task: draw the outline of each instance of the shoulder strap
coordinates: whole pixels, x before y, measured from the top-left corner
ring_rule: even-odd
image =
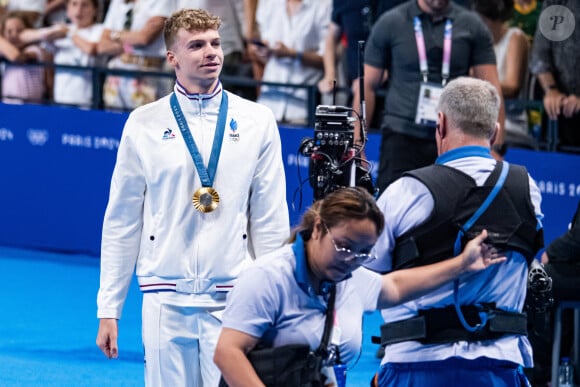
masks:
[[[505,182],[509,169],[509,164],[506,162],[498,161],[494,169],[485,183],[492,183],[496,179],[494,187],[485,200],[475,213],[462,225],[457,237],[454,247],[454,254],[457,255],[461,252],[461,242],[464,235],[487,209],[493,201],[503,186]]]
[[[325,359],[328,351],[328,346],[333,325],[334,319],[334,315],[336,292],[336,284],[333,284],[330,290],[329,294],[329,298],[327,306],[325,325],[323,333],[321,342],[316,352],[318,355],[322,355]]]
[[[491,183],[495,180],[497,175],[499,174],[495,183],[494,187],[485,200],[475,213],[471,216],[461,228],[458,234],[454,247],[454,254],[458,255],[461,250],[461,242],[464,235],[487,209],[493,201],[503,186],[506,179],[509,168],[509,164],[506,162],[498,161],[493,171],[486,181],[486,183]],[[469,332],[474,332],[482,329],[486,324],[488,320],[488,315],[484,312],[479,312],[481,323],[471,326],[466,320],[460,308],[458,293],[459,291],[459,279],[454,280],[454,305],[458,318],[465,329]]]

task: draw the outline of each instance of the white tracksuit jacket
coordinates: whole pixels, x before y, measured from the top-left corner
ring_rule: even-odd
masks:
[[[120,318],[123,304],[135,269],[142,291],[175,290],[195,295],[193,306],[218,306],[210,294],[230,288],[240,272],[252,259],[282,245],[289,234],[289,220],[286,199],[285,179],[278,128],[272,112],[267,108],[229,93],[229,104],[223,143],[213,187],[219,192],[220,200],[218,208],[210,213],[199,213],[192,204],[193,193],[201,186],[198,174],[171,109],[169,96],[139,108],[131,113],[124,127],[111,184],[109,200],[104,218],[101,253],[101,281],[98,296],[98,318]],[[175,91],[193,137],[207,167],[212,145],[223,87],[219,84],[212,95],[190,96],[177,84]]]

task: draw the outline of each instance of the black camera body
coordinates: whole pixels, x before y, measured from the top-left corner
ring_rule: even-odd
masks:
[[[552,279],[545,270],[543,266],[535,258],[531,263],[529,268],[527,289],[526,308],[529,314],[544,313],[552,308],[554,301],[552,287]]]
[[[363,148],[354,145],[354,133],[356,118],[350,116],[352,109],[343,106],[327,105],[320,105],[316,107],[315,116],[314,139],[304,139],[299,150],[301,154],[310,158],[309,167],[309,182],[313,190],[313,195],[315,200],[321,199],[329,193],[341,188],[351,186],[364,186],[371,194],[375,191],[369,171],[362,166],[367,163],[358,157]]]

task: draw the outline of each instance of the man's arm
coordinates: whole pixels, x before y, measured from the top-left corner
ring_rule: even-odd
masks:
[[[97,296],[98,318],[120,318],[124,302],[132,280],[139,253],[143,223],[143,209],[147,187],[142,165],[136,143],[136,134],[142,126],[136,123],[133,116],[129,116],[124,128],[117,154],[117,160],[112,174],[109,197],[102,226],[100,289]]]
[[[555,120],[562,111],[562,106],[565,96],[558,88],[554,77],[551,72],[547,71],[548,72],[538,73],[537,78],[544,92],[544,96],[543,100],[544,106],[546,113],[551,120]]]
[[[257,28],[256,17],[256,13],[258,5],[258,0],[244,0],[244,38],[249,41],[250,40],[258,37],[259,35]]]
[[[273,114],[269,109],[265,109],[255,112],[261,116],[264,123],[264,138],[256,168],[251,185],[249,204],[249,231],[251,244],[255,257],[259,257],[283,245],[290,234],[289,214],[286,199],[286,184],[279,131]]]
[[[525,76],[527,76],[527,72],[529,52],[529,44],[524,32],[517,32],[512,35],[508,45],[507,59],[505,62],[505,74],[504,78],[501,82],[502,91],[504,98],[518,98],[520,92],[525,85]]]
[[[42,41],[53,41],[62,38],[66,37],[68,32],[68,26],[60,24],[58,24],[48,27],[39,28],[33,29],[26,29],[21,32],[19,36],[20,40],[25,44],[34,43]]]
[[[569,118],[580,111],[580,96],[574,95],[575,94],[566,95],[560,91],[553,75],[550,71],[537,74],[537,78],[544,92],[543,102],[546,113],[550,119],[554,120],[558,119],[558,115],[563,114],[564,116]]]
[[[102,33],[101,37],[97,44],[97,55],[108,55],[115,56],[121,54],[123,51],[123,47],[122,43],[118,40],[113,40],[111,36],[112,32],[110,29],[104,29]]]
[[[153,42],[162,32],[166,18],[161,16],[155,16],[150,18],[142,29],[138,30],[130,30],[116,31],[113,33],[109,34],[114,40],[120,42],[118,43],[127,44],[133,46],[146,46]]]

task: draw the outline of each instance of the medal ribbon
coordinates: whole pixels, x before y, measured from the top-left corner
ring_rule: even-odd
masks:
[[[421,22],[419,16],[414,16],[414,27],[416,43],[419,59],[420,70],[423,77],[424,82],[428,82],[428,64],[423,31]],[[451,19],[447,19],[446,21],[444,33],[444,40],[443,55],[441,75],[442,75],[442,83],[444,87],[450,75],[450,63],[452,43],[452,29],[453,23]]]
[[[170,100],[172,110],[188,149],[191,155],[199,175],[201,183],[203,187],[212,187],[221,150],[225,129],[227,115],[228,99],[226,91],[222,89],[222,98],[220,106],[212,148],[207,169],[203,164],[203,160],[192,136],[182,111],[180,107],[175,93],[172,94]]]

